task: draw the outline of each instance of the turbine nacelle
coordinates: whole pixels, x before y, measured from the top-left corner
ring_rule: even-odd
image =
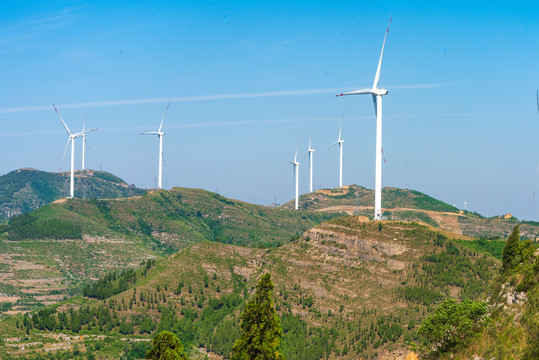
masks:
[[[95,129],[94,129],[83,131],[79,133],[73,134],[69,134],[69,137],[74,139],[79,137],[84,136],[88,133],[91,132],[98,130],[97,128]]]
[[[375,88],[373,89],[362,89],[345,93],[343,93],[336,95],[336,97],[348,95],[359,95],[364,94],[379,95],[383,96],[388,94],[389,90],[385,89],[381,89]]]
[[[165,132],[144,132],[142,133],[138,133],[141,135],[153,135],[164,136],[165,134]]]

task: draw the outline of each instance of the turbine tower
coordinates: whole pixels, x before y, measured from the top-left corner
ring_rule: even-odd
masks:
[[[70,186],[70,194],[69,198],[74,198],[74,144],[76,138],[84,135],[89,132],[95,131],[97,129],[88,130],[73,134],[70,131],[68,127],[61,117],[59,113],[54,104],[53,105],[54,109],[61,121],[68,134],[69,138],[62,158],[62,164],[65,157],[69,144],[71,143],[71,163]],[[60,169],[61,171],[61,166]]]
[[[295,166],[293,170],[294,172],[295,188],[295,210],[299,210],[299,167],[300,163],[297,160],[297,149],[296,151],[294,161],[288,161]]]
[[[311,148],[311,137],[310,135],[309,141],[309,145],[308,149],[310,166],[310,191],[312,194],[313,190],[313,154],[315,150]]]
[[[376,158],[375,167],[375,201],[374,220],[382,220],[381,202],[382,180],[382,101],[382,96],[387,94],[389,90],[378,88],[378,82],[379,82],[382,60],[386,40],[391,20],[391,18],[385,33],[385,35],[378,66],[373,85],[371,89],[362,89],[337,95],[337,96],[350,95],[372,94],[377,123],[376,124],[376,139],[375,160]]]
[[[334,146],[338,144],[339,144],[339,153],[340,151],[339,160],[339,165],[340,163],[339,172],[339,187],[342,188],[342,180],[343,160],[343,146],[344,140],[341,139],[342,129],[342,118],[341,121],[339,135],[337,142],[336,142],[328,148],[328,150],[332,148]]]
[[[171,102],[169,102],[167,106],[164,114],[159,128],[157,132],[148,132],[140,133],[140,135],[157,135],[159,138],[159,147],[158,166],[159,170],[158,171],[158,188],[162,190],[162,174],[163,154],[162,145],[163,141],[163,137],[165,134],[162,130],[163,124]]]

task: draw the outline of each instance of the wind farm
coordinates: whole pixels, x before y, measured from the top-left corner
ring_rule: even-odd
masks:
[[[537,5],[524,3],[512,9],[497,3],[352,2],[326,3],[195,2],[49,2],[33,5],[7,0],[0,12],[0,80],[0,229],[0,359],[133,359],[169,356],[185,359],[365,360],[528,359],[539,353],[534,318],[539,292],[539,209],[536,205],[539,92]]]

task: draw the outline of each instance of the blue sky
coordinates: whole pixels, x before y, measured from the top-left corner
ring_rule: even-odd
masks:
[[[153,187],[157,172],[158,138],[137,135],[141,131],[156,131],[168,101],[173,100],[164,127],[164,187],[182,186],[202,188],[245,201],[264,204],[289,201],[293,196],[292,167],[288,162],[299,147],[301,193],[309,191],[307,145],[311,127],[315,159],[315,188],[338,186],[338,149],[326,150],[338,138],[339,122],[344,112],[344,184],[354,183],[373,188],[375,123],[371,97],[363,96],[335,98],[336,93],[372,86],[388,18],[393,17],[387,40],[379,85],[390,90],[383,100],[383,149],[387,161],[383,167],[383,186],[406,187],[421,191],[462,208],[466,198],[469,209],[489,216],[509,212],[522,219],[539,220],[539,178],[539,118],[535,95],[539,84],[539,6],[534,1],[514,3],[490,1],[415,2],[317,1],[272,2],[246,1],[181,2],[173,1],[57,1],[27,2],[5,0],[0,3],[0,159],[0,175],[23,166],[58,172],[67,137],[51,105],[55,103],[66,123],[78,131],[87,112],[87,127],[100,129],[88,136],[87,167],[109,171],[140,187]],[[76,167],[80,167],[80,142],[76,148]]]

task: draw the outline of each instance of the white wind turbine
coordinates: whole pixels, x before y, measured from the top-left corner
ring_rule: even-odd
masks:
[[[289,161],[290,163],[294,165],[294,170],[295,190],[295,210],[299,210],[299,167],[300,163],[297,160],[297,149],[296,151],[294,161]]]
[[[381,201],[382,179],[382,100],[382,96],[387,94],[388,90],[384,89],[380,89],[377,87],[380,75],[383,53],[391,19],[390,20],[385,35],[381,53],[378,66],[372,89],[363,89],[345,93],[342,93],[336,96],[351,95],[372,94],[377,122],[376,127],[376,145],[375,156],[376,160],[375,171],[375,203],[374,220],[382,220]]]
[[[308,150],[310,166],[310,191],[312,194],[313,190],[313,158],[314,152],[315,150],[311,148],[311,137],[310,135],[309,141],[309,145]]]
[[[62,122],[67,132],[69,137],[62,159],[62,164],[65,157],[69,144],[71,143],[71,163],[70,186],[70,194],[69,198],[74,198],[74,144],[76,138],[84,135],[89,132],[95,131],[97,129],[88,130],[73,134],[70,131],[68,127],[61,117],[59,113],[54,104],[52,104],[58,116]],[[61,171],[61,166],[60,169]]]
[[[341,121],[339,135],[338,140],[332,145],[328,148],[328,150],[332,148],[334,146],[338,144],[339,144],[339,153],[340,151],[339,160],[339,165],[340,163],[339,172],[339,187],[342,188],[342,180],[343,160],[343,146],[344,140],[341,139],[342,129],[342,118]]]
[[[158,188],[161,189],[162,187],[162,172],[163,156],[163,152],[162,147],[163,137],[165,134],[162,130],[163,124],[171,102],[169,102],[167,106],[164,114],[159,128],[157,132],[148,132],[140,133],[140,135],[157,135],[159,138],[159,153],[158,162],[159,166],[158,183]]]
[[[85,170],[85,149],[86,145],[90,150],[90,148],[86,141],[86,134],[85,129],[86,113],[84,119],[83,123],[82,132],[81,138],[82,136],[82,170]],[[94,129],[97,130],[99,129]]]

